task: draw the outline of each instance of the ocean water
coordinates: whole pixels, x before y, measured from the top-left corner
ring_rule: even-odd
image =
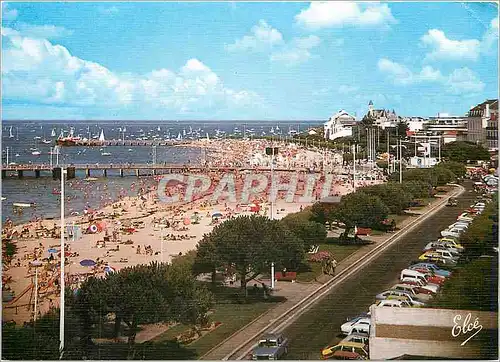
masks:
[[[258,137],[264,135],[274,135],[278,137],[285,137],[295,132],[300,132],[322,124],[317,121],[303,121],[299,122],[283,121],[160,121],[101,121],[97,122],[81,121],[3,121],[2,126],[2,165],[14,162],[18,164],[45,164],[56,163],[56,155],[49,155],[55,140],[62,132],[66,137],[72,128],[75,135],[88,138],[96,138],[103,132],[106,139],[118,139],[133,140],[139,138],[174,139],[180,137],[185,140],[209,137],[213,139],[235,136]],[[60,182],[46,175],[36,179],[28,176],[21,180],[15,176],[2,179],[2,197],[6,198],[2,203],[2,221],[9,217],[16,223],[26,221],[36,216],[59,218],[60,213],[60,196],[56,193],[60,188]],[[96,172],[97,181],[87,182],[83,173],[77,173],[77,178],[66,183],[66,213],[81,212],[87,207],[95,209],[115,200],[121,195],[135,196],[140,188],[148,186],[155,182],[153,177],[143,176],[139,178],[132,175],[121,178],[117,172],[110,171],[106,179]],[[154,160],[152,147],[128,147],[116,146],[103,149],[96,147],[62,147],[58,158],[60,164],[125,163],[150,163]],[[203,149],[187,147],[157,146],[156,151],[156,162],[196,164],[203,154]],[[15,213],[12,202],[37,203],[35,208],[26,208],[22,214]],[[34,150],[41,152],[39,156],[31,155]],[[102,152],[110,153],[112,156],[101,156]],[[46,145],[43,140],[53,142]]]

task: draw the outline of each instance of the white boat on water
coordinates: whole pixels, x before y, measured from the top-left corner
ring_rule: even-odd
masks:
[[[13,128],[11,125],[9,132],[9,138],[14,138],[14,136],[12,132],[12,128]]]
[[[104,142],[105,140],[104,133],[102,129],[101,128],[101,132],[98,140],[101,142]]]
[[[52,141],[44,139],[43,138],[42,143],[47,144],[53,143],[52,142]]]
[[[33,156],[37,156],[41,155],[41,152],[37,150],[35,151],[33,151],[32,154]]]
[[[3,201],[7,199],[5,197],[1,197],[2,202]]]
[[[56,128],[52,129],[51,136],[52,137],[56,137],[56,133],[55,129]]]
[[[16,207],[26,208],[34,206],[34,204],[32,203],[13,203],[13,206]]]
[[[129,147],[128,152],[133,152],[133,149],[130,149]]]
[[[108,152],[103,152],[102,151],[101,156],[111,156],[112,154]]]
[[[96,181],[99,179],[94,177],[93,177],[89,177],[84,180],[88,182],[94,181]]]

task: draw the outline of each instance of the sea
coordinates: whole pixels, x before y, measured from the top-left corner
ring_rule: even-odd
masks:
[[[140,146],[135,147],[119,146],[101,148],[97,147],[60,147],[58,156],[54,152],[55,141],[60,135],[67,136],[71,133],[82,138],[97,139],[103,134],[105,139],[146,140],[159,139],[192,140],[207,137],[211,139],[232,137],[255,138],[266,136],[287,137],[321,125],[322,121],[315,120],[295,121],[126,121],[13,121],[2,121],[2,165],[13,164],[54,164],[67,165],[72,164],[119,163],[152,163],[154,156],[157,163],[196,164],[203,156],[203,150],[191,147],[158,146],[154,151],[152,147]],[[2,222],[9,218],[16,224],[32,220],[36,217],[53,218],[60,218],[60,182],[46,175],[36,179],[30,175],[21,179],[14,175],[2,179],[1,189],[2,201]],[[65,216],[77,213],[81,214],[85,208],[97,209],[117,200],[121,196],[136,196],[140,189],[150,187],[156,180],[150,176],[135,177],[131,174],[121,178],[117,172],[110,171],[105,179],[98,171],[93,176],[98,180],[86,181],[83,172],[77,174],[75,179],[67,181],[65,185]],[[35,203],[36,206],[23,209],[22,214],[12,203]]]

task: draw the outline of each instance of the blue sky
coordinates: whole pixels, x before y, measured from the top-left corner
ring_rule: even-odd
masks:
[[[498,6],[494,3],[356,3],[352,2],[308,3],[250,3],[232,2],[210,3],[135,3],[131,2],[85,3],[2,3],[2,119],[326,119],[341,108],[361,116],[366,112],[368,101],[373,100],[376,108],[395,109],[398,114],[410,116],[430,116],[443,112],[459,115],[488,98],[498,98]]]

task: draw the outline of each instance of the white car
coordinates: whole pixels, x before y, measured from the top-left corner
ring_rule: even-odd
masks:
[[[378,300],[404,300],[408,302],[411,306],[420,307],[425,305],[425,303],[416,299],[416,297],[412,296],[411,292],[407,291],[399,290],[388,290],[377,295],[376,298]]]
[[[450,228],[452,229],[448,229],[441,231],[441,236],[445,236],[460,237],[461,233],[465,230],[454,228]]]
[[[433,293],[437,293],[439,290],[439,286],[434,284],[428,284],[416,277],[405,277],[399,281],[403,284],[407,284],[417,286],[421,288],[429,291]]]
[[[407,308],[411,307],[411,306],[408,301],[403,300],[399,300],[385,299],[387,300],[382,300],[377,303],[376,306],[381,307],[392,307],[403,308]]]
[[[457,219],[458,221],[465,220],[463,221],[468,221],[472,222],[474,219],[468,212],[464,212],[458,216]]]
[[[352,333],[358,333],[360,332],[364,334],[369,333],[369,329],[371,324],[371,319],[369,318],[356,318],[341,325],[341,332],[346,335],[348,335]]]

